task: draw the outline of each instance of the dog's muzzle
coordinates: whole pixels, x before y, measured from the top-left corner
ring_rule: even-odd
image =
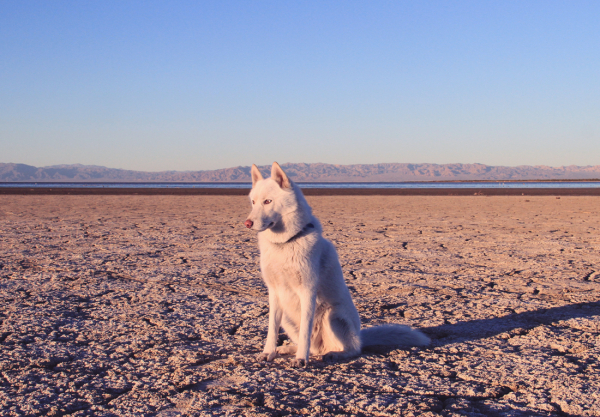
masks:
[[[247,219],[244,223],[244,224],[248,229],[252,228],[253,224],[253,221],[249,219]]]

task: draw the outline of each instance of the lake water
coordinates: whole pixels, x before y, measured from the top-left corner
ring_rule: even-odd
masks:
[[[377,183],[353,182],[321,182],[297,183],[302,188],[313,188],[338,189],[342,188],[355,189],[421,189],[432,188],[436,189],[453,188],[559,188],[600,188],[600,181],[531,181],[507,182],[497,181],[469,182],[453,182],[381,182]],[[11,182],[9,183],[0,183],[0,188],[14,188],[18,187],[35,188],[161,188],[227,188],[250,189],[251,183],[206,183],[111,183],[59,182]]]

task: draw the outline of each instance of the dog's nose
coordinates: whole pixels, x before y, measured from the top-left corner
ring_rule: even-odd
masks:
[[[250,229],[253,225],[253,221],[252,221],[249,219],[247,219],[244,223],[245,226]]]

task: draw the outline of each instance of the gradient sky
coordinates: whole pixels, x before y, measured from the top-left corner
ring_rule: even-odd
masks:
[[[210,1],[4,1],[0,2],[0,162],[17,162],[40,166],[78,163],[139,170],[199,170],[278,162],[372,163],[391,162],[422,163],[481,163],[493,165],[600,165],[600,1]]]

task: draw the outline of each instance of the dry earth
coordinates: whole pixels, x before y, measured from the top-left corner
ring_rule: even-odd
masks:
[[[365,327],[387,322],[411,324],[432,337],[431,347],[372,351],[354,359],[334,364],[312,360],[309,369],[289,369],[289,358],[279,358],[269,366],[254,361],[266,334],[268,313],[266,292],[259,275],[256,236],[241,226],[250,206],[243,196],[0,196],[0,405],[1,416],[39,415],[112,416],[294,415],[557,416],[600,416],[600,263],[600,200],[596,197],[309,197],[326,233],[338,249],[348,283]]]

